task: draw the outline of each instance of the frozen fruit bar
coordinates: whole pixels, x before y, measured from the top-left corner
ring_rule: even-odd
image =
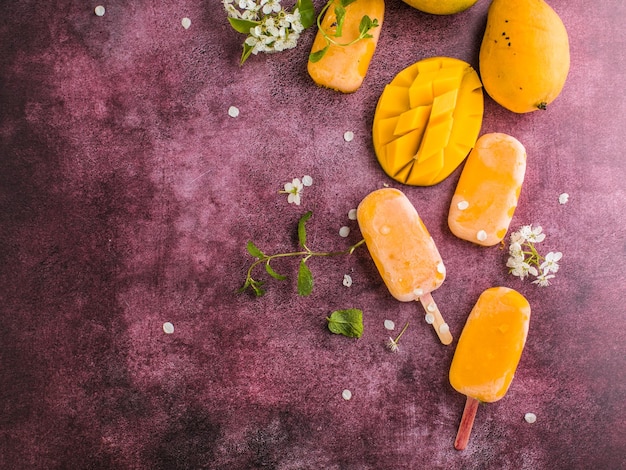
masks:
[[[484,246],[492,246],[503,240],[508,229],[518,202],[526,170],[526,152],[524,146],[515,138],[503,133],[490,133],[480,137],[467,159],[451,202],[448,218],[448,224],[453,234],[462,239]]]
[[[518,365],[525,344],[529,326],[530,314],[530,306],[527,300],[515,290],[504,287],[494,287],[483,292],[471,312],[460,336],[450,369],[449,380],[454,389],[467,396],[466,404],[455,446],[459,450],[464,449],[468,442],[478,402],[494,402],[504,397],[508,390]]]
[[[446,270],[441,257],[433,240],[413,205],[401,191],[391,188],[384,188],[371,193],[363,199],[357,210],[357,220],[368,249],[383,280],[392,296],[403,302],[420,300],[426,310],[426,320],[434,326],[437,333],[444,344],[449,344],[452,339],[448,326],[444,321],[430,293],[441,285],[445,281]]]

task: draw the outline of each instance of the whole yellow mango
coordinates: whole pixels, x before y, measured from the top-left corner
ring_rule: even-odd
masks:
[[[402,0],[407,4],[423,12],[438,15],[448,15],[458,13],[463,11],[475,4],[477,0]]]
[[[544,0],[493,0],[488,11],[486,28],[480,50],[479,61],[479,69],[484,89],[497,103],[516,113],[525,113],[546,108],[561,92],[569,72],[570,60],[569,40],[565,26],[556,12]]]

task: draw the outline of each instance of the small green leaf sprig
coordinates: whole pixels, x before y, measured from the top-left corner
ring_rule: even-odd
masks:
[[[260,52],[278,52],[296,47],[300,34],[307,28],[315,24],[315,11],[312,0],[297,0],[292,12],[285,9],[280,4],[281,0],[222,0],[230,24],[236,31],[247,35],[243,45],[242,55],[240,60],[241,66],[249,58],[251,54],[256,55]]]
[[[325,38],[326,44],[322,49],[312,52],[309,56],[309,61],[315,63],[322,59],[332,44],[338,46],[347,47],[363,39],[372,38],[370,31],[379,26],[378,20],[376,18],[372,20],[368,15],[364,15],[361,19],[359,26],[359,36],[353,40],[346,43],[342,43],[336,40],[342,37],[346,13],[346,7],[357,0],[339,0],[336,4],[334,10],[336,21],[333,25],[334,29],[334,33],[330,34],[325,31],[321,26],[321,20],[326,12],[334,2],[330,0],[324,6],[317,17],[317,25],[319,30]]]
[[[249,254],[256,258],[247,270],[245,282],[238,292],[244,292],[251,289],[257,297],[265,295],[264,287],[265,282],[254,278],[253,273],[256,267],[260,265],[264,265],[266,273],[276,280],[285,280],[288,276],[281,275],[271,266],[271,262],[279,258],[296,257],[300,257],[297,280],[297,291],[300,296],[307,296],[311,294],[313,287],[313,277],[311,272],[307,263],[312,257],[348,255],[366,241],[362,240],[342,251],[322,252],[312,250],[308,247],[307,242],[306,223],[312,216],[312,212],[308,211],[298,220],[298,239],[301,250],[290,252],[273,254],[269,255],[265,253],[255,245],[252,241],[248,241],[246,248]]]

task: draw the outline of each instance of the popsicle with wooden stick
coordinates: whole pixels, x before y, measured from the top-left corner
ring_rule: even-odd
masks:
[[[467,396],[466,402],[454,446],[458,450],[464,450],[468,444],[479,402],[487,403],[494,402],[504,397],[508,390],[518,365],[526,341],[530,317],[530,306],[527,300],[515,290],[504,287],[494,287],[483,291],[471,312],[460,336],[450,369],[449,380],[454,389]]]
[[[371,193],[362,200],[357,209],[357,218],[361,232],[371,255],[386,286],[393,297],[404,302],[419,300],[425,309],[427,323],[432,324],[441,342],[448,345],[453,341],[449,329],[430,293],[438,288],[445,280],[446,270],[441,257],[433,240],[410,200],[399,190],[392,188],[382,188]]]

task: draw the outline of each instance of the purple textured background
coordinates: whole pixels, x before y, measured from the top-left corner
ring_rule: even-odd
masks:
[[[543,290],[506,274],[506,252],[499,247],[485,249],[457,239],[446,228],[447,208],[461,169],[433,188],[403,187],[386,177],[374,158],[370,134],[374,108],[384,85],[405,67],[423,58],[447,54],[476,66],[488,2],[483,0],[461,15],[442,17],[425,15],[397,0],[390,0],[378,48],[362,89],[349,96],[316,87],[306,73],[306,60],[315,32],[308,29],[295,50],[252,58],[241,68],[238,63],[243,37],[229,28],[219,0],[107,1],[105,17],[94,15],[95,2],[18,0],[4,3],[0,21],[0,311],[0,469],[197,469],[373,469],[388,468],[549,469],[626,468],[626,435],[625,196],[626,164],[624,153],[626,54],[624,1],[551,0],[570,33],[572,68],[562,95],[544,112],[515,116],[486,97],[482,132],[507,132],[527,146],[529,170],[513,225],[542,224],[548,236],[542,248],[565,253],[555,284]],[[249,238],[270,253],[296,248],[295,222],[308,209],[315,213],[308,224],[310,246],[322,250],[341,249],[361,239],[357,225],[346,216],[367,193],[386,184],[403,189],[420,212],[446,262],[448,279],[434,295],[456,339],[479,293],[495,284],[516,288],[530,300],[533,311],[527,345],[511,389],[503,400],[479,408],[469,448],[459,453],[452,446],[465,400],[449,386],[447,374],[456,343],[443,347],[423,320],[419,305],[396,302],[385,289],[365,248],[350,256],[309,261],[316,283],[310,298],[295,295],[296,260],[277,262],[275,268],[292,276],[286,283],[270,280],[265,298],[234,294],[251,260],[244,247]],[[365,333],[359,341],[329,334],[324,319],[332,310],[351,307],[364,309]],[[284,183],[307,173],[315,179],[298,208],[278,192]],[[384,349],[384,319],[411,323],[395,355]],[[342,225],[353,228],[347,240],[337,236]],[[163,334],[163,321],[173,322],[175,334]],[[538,414],[535,425],[523,421],[526,411]],[[226,114],[232,104],[242,111],[237,119]],[[346,272],[355,280],[349,289],[341,284]],[[563,191],[572,196],[565,206],[557,201]],[[350,402],[340,398],[343,388],[353,392]],[[181,26],[183,16],[193,20],[188,31]],[[348,129],[356,135],[351,143],[342,138]]]

